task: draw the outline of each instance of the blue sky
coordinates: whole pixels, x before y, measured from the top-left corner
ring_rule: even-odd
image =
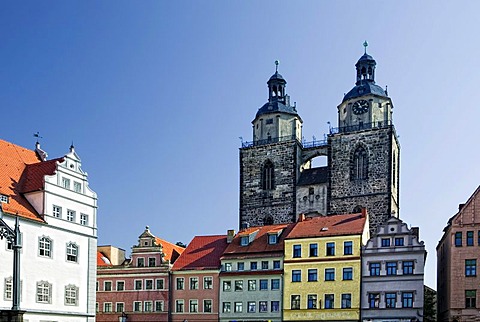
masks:
[[[173,242],[189,242],[194,235],[221,234],[238,225],[239,174],[238,150],[241,139],[252,140],[251,123],[257,110],[268,99],[266,82],[275,69],[274,60],[280,60],[279,70],[288,82],[287,91],[304,121],[304,139],[321,138],[328,128],[327,121],[336,126],[336,107],[355,82],[354,64],[363,52],[362,41],[369,40],[368,52],[377,60],[376,80],[383,88],[386,84],[394,105],[394,121],[401,144],[401,176],[400,217],[410,225],[418,227],[428,250],[426,283],[435,288],[435,248],[447,221],[480,183],[478,167],[478,122],[480,115],[478,17],[480,2],[469,1],[181,1],[2,1],[0,6],[0,103],[3,113],[0,138],[30,148],[34,147],[34,133],[40,130],[42,146],[52,158],[64,155],[73,141],[89,175],[90,185],[98,194],[98,226],[99,244],[113,244],[129,251],[147,224],[157,236]]]

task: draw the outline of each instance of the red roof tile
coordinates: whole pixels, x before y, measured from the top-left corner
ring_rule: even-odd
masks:
[[[21,193],[21,179],[25,169],[28,165],[40,163],[40,160],[35,152],[14,144],[1,140],[0,141],[0,193],[9,196],[9,202],[1,204],[4,212],[12,214],[17,214],[22,217],[38,221],[44,221]]]
[[[163,251],[165,255],[164,259],[167,260],[171,261],[172,263],[175,262],[178,257],[184,252],[185,248],[176,245],[157,237],[155,237],[155,241],[157,245],[162,245]]]
[[[363,214],[346,214],[344,215],[337,215],[322,217],[306,218],[308,219],[296,223],[295,226],[285,239],[330,236],[336,236],[358,234],[363,234],[366,218]]]
[[[213,236],[195,236],[182,254],[175,263],[172,270],[193,270],[218,269],[220,266],[220,258],[227,245],[227,235],[215,235]]]
[[[261,253],[267,255],[267,253],[276,252],[283,252],[283,241],[295,224],[281,224],[277,225],[270,225],[258,227],[250,227],[239,232],[224,252],[224,256],[232,255],[236,255],[248,253],[250,255]],[[252,241],[246,246],[240,246],[240,237],[257,232],[253,241]],[[268,234],[273,232],[276,233],[283,229],[283,231],[280,235],[277,244],[268,244]]]
[[[55,174],[57,166],[57,162],[63,162],[65,158],[60,158],[51,160],[27,165],[23,173],[21,180],[21,192],[26,193],[34,191],[41,190],[44,188],[44,176],[49,175]]]

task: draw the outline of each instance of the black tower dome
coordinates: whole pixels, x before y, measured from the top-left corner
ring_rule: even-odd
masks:
[[[362,96],[368,94],[373,94],[385,97],[387,97],[386,92],[379,86],[375,84],[375,75],[376,61],[371,55],[367,54],[366,50],[368,43],[364,41],[365,52],[360,58],[355,65],[356,67],[356,86],[351,90],[344,96],[343,101]]]

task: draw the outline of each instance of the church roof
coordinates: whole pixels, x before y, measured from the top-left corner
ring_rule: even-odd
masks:
[[[280,112],[296,115],[298,115],[298,114],[294,106],[286,105],[284,103],[277,101],[271,101],[273,102],[268,102],[263,105],[257,112],[256,117],[266,114]]]
[[[227,243],[227,235],[215,235],[211,236],[195,236],[173,266],[173,270],[194,270],[217,269],[220,267],[220,258],[228,244]]]
[[[325,183],[327,182],[328,168],[327,166],[323,167],[319,167],[307,169],[305,169],[301,172],[300,177],[298,183],[299,186],[310,185]]]
[[[0,193],[7,196],[9,200],[8,203],[2,203],[3,212],[11,214],[17,214],[22,217],[36,221],[43,222],[44,221],[23,195],[22,192],[27,192],[29,191],[43,188],[43,176],[47,174],[51,174],[51,168],[47,165],[44,167],[36,152],[0,139]]]
[[[377,96],[387,97],[386,91],[381,88],[381,87],[370,81],[362,80],[359,84],[352,88],[344,97],[342,102],[344,102],[350,99],[370,94],[379,95]]]

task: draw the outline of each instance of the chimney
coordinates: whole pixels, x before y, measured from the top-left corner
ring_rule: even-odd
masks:
[[[368,208],[364,207],[361,209],[361,213],[362,217],[366,217],[367,215],[367,209]]]
[[[243,222],[241,225],[240,230],[244,230],[248,228],[249,228],[249,223],[247,222]]]
[[[232,242],[235,235],[235,230],[231,229],[232,230],[227,230],[227,242],[228,244]]]
[[[417,237],[418,240],[419,238],[419,227],[411,227],[411,232],[412,230],[413,235]]]
[[[298,222],[302,222],[305,221],[306,217],[305,214],[300,214],[298,218]]]
[[[459,211],[461,211],[465,205],[465,203],[461,203],[460,205],[459,203],[458,210]]]

